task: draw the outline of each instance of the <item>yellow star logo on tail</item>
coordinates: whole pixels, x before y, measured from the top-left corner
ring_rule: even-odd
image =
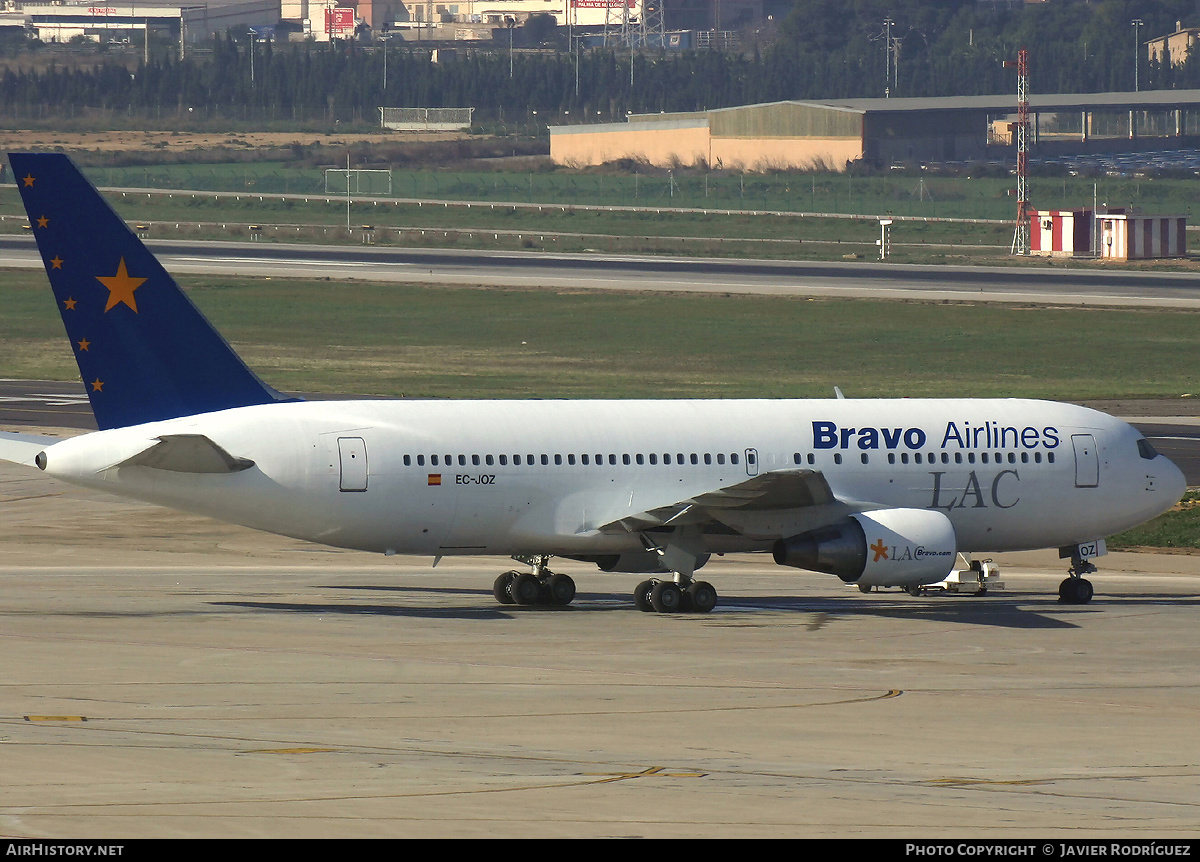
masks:
[[[116,275],[111,277],[96,277],[110,292],[104,311],[107,312],[122,302],[137,314],[138,311],[133,292],[147,279],[132,277],[128,275],[123,256],[119,262]]]

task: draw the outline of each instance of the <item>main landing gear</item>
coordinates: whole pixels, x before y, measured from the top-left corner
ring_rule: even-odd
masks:
[[[1077,552],[1072,555],[1072,564],[1068,571],[1069,576],[1059,584],[1059,601],[1068,604],[1085,604],[1091,601],[1094,595],[1093,584],[1082,575],[1094,573],[1098,570],[1095,565],[1084,559]]]
[[[640,610],[646,612],[670,613],[683,612],[708,613],[717,605],[718,596],[714,587],[706,581],[692,581],[683,587],[674,581],[652,579],[640,583],[636,588],[634,594],[634,604]]]
[[[502,604],[566,606],[575,598],[576,588],[573,579],[564,574],[550,572],[548,568],[549,556],[526,559],[517,558],[524,562],[529,562],[533,568],[532,572],[509,571],[499,576],[494,584],[493,591],[496,600]]]

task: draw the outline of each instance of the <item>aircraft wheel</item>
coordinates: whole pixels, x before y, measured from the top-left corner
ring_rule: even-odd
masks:
[[[1094,588],[1090,581],[1084,578],[1068,577],[1059,586],[1059,602],[1071,604],[1085,604],[1090,602],[1094,594]]]
[[[548,580],[546,585],[548,590],[550,603],[555,605],[564,606],[570,604],[575,597],[576,589],[573,579],[564,574],[553,574]]]
[[[923,591],[921,586],[917,585],[911,585],[906,587],[905,586],[905,590],[910,596],[917,597],[921,596]]]
[[[699,613],[710,613],[717,604],[718,596],[716,590],[711,584],[703,581],[698,581],[691,584],[685,592],[685,596],[689,601],[692,611]]]
[[[869,594],[872,590],[871,585],[865,584],[858,584],[858,588],[861,593],[865,594]]]
[[[680,610],[682,602],[682,592],[675,583],[668,581],[662,581],[655,585],[651,591],[650,596],[651,605],[656,612],[663,613],[674,613]]]
[[[511,585],[517,573],[511,571],[501,574],[494,583],[493,590],[494,597],[500,604],[514,604],[515,601],[510,591]]]
[[[654,610],[651,604],[650,595],[654,585],[652,581],[647,580],[638,584],[634,592],[634,604],[637,609],[644,612],[650,612]]]
[[[510,594],[514,602],[519,605],[532,605],[537,603],[541,590],[541,586],[537,578],[531,573],[521,573],[514,577],[509,587]]]

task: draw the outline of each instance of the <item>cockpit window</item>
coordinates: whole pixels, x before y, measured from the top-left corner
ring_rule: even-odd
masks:
[[[1146,439],[1142,438],[1137,441],[1137,443],[1139,454],[1143,459],[1151,460],[1157,457],[1158,453]]]

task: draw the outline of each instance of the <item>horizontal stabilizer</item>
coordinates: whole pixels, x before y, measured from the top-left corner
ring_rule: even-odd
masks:
[[[234,457],[207,437],[199,434],[162,435],[156,444],[114,466],[140,466],[173,472],[218,474],[240,472],[254,466],[254,462],[247,459]]]
[[[34,460],[38,454],[56,443],[61,442],[61,438],[49,437],[8,432],[0,432],[0,460],[21,464],[34,465]]]

